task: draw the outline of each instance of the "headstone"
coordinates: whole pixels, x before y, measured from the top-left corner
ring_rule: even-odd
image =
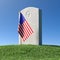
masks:
[[[27,21],[28,21],[29,24],[32,28],[33,29],[33,33],[31,34],[27,40],[23,41],[20,35],[19,36],[19,44],[28,44],[37,45],[41,45],[42,43],[42,14],[40,9],[38,8],[32,7],[28,7],[24,9],[19,12],[19,17],[21,12],[22,13]]]

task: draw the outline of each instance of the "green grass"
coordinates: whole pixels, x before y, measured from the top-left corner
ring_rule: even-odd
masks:
[[[60,60],[60,46],[43,46],[29,45],[12,45],[10,46],[0,46],[0,60]]]

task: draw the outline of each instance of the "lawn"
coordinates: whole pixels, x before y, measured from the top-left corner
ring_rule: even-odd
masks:
[[[60,46],[52,46],[44,45],[40,46],[32,45],[11,45],[9,46],[0,46],[0,60],[60,60]]]

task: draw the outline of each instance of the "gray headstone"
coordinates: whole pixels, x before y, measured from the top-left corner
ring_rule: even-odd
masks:
[[[22,13],[28,22],[29,24],[32,28],[34,32],[35,33],[30,34],[32,35],[26,40],[24,42],[20,36],[19,34],[19,44],[27,44],[38,45],[42,44],[42,14],[40,9],[38,8],[33,7],[29,7],[27,8],[26,8],[20,11],[19,14],[20,14],[20,12]]]

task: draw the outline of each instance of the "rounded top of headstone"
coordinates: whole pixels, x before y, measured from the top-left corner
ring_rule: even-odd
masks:
[[[18,13],[21,13],[27,17],[28,18],[30,18],[32,16],[32,12],[35,11],[35,13],[38,9],[39,11],[39,8],[33,7],[27,7],[23,9]]]
[[[29,9],[35,9],[33,10],[38,9],[40,8],[34,7],[27,7],[25,8],[20,11],[19,12],[19,13],[25,10],[29,10],[27,9],[31,10]]]
[[[27,7],[22,10],[27,9],[40,9],[36,7]]]

